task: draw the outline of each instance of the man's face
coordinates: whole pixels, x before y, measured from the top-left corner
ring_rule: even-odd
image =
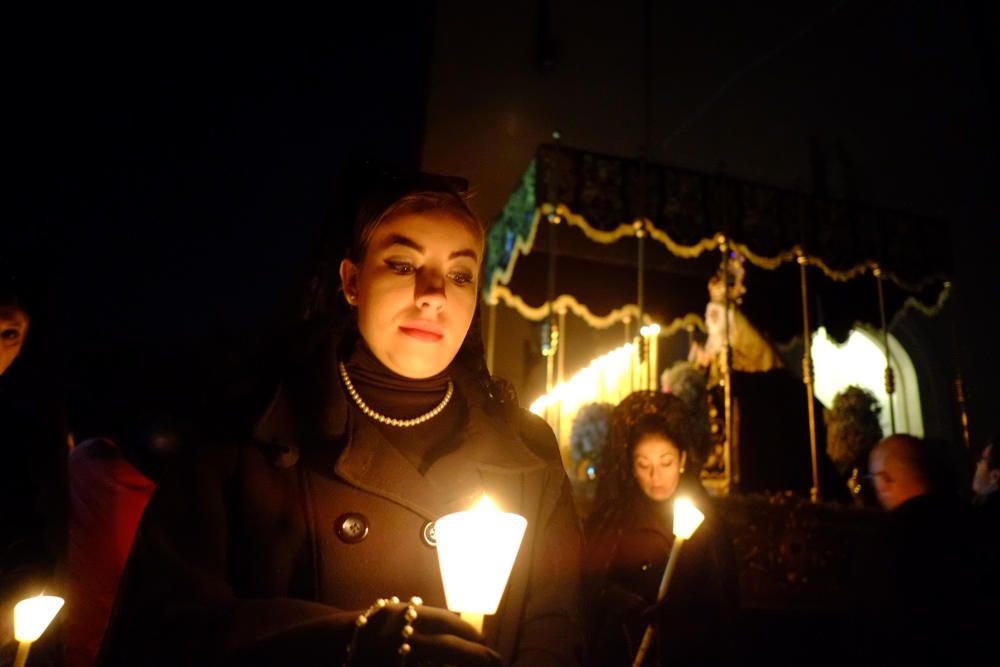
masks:
[[[885,509],[892,510],[901,503],[898,492],[898,486],[894,474],[892,461],[884,448],[877,448],[872,452],[869,463],[869,474],[873,482],[878,500]]]
[[[14,306],[0,306],[0,376],[7,370],[19,354],[27,333],[29,318],[21,309]]]

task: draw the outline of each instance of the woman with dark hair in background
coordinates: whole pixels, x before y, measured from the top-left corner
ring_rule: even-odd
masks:
[[[697,437],[683,401],[672,394],[644,391],[631,394],[616,407],[612,418],[611,451],[601,478],[603,503],[589,518],[586,533],[584,575],[590,660],[593,665],[630,665],[648,622],[656,625],[656,640],[644,664],[667,665],[707,665],[728,663],[728,645],[738,604],[738,586],[734,557],[722,519],[714,514],[709,498],[694,475],[685,476],[688,452]],[[707,518],[685,545],[663,604],[656,605],[657,591],[673,544],[672,521],[673,500],[687,494]]]
[[[568,484],[553,433],[543,421],[518,407],[512,392],[485,369],[477,312],[485,234],[454,179],[373,171],[352,192],[358,196],[352,248],[337,271],[341,293],[319,302],[330,313],[320,320],[310,304],[309,345],[304,344],[249,441],[207,449],[157,489],[141,523],[102,652],[103,665],[338,665],[453,664],[573,665],[578,661],[577,588],[580,536]],[[482,634],[445,608],[432,522],[444,514],[465,509],[485,492],[501,509],[526,516],[528,527],[499,611],[486,619]]]

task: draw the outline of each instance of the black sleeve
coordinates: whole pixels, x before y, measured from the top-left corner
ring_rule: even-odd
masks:
[[[286,598],[248,599],[237,597],[228,581],[230,509],[227,500],[227,477],[233,473],[238,449],[220,449],[201,454],[191,465],[178,466],[176,474],[156,491],[141,521],[122,580],[98,664],[106,666],[145,665],[329,665],[343,656],[356,614],[309,601]]]
[[[569,483],[560,467],[558,471],[561,481],[554,479],[553,483],[560,484],[559,498],[541,534],[539,547],[535,553],[529,585],[529,593],[513,665],[520,667],[560,667],[580,664],[582,648],[579,619],[579,589],[581,542],[579,523],[573,502]]]
[[[528,588],[528,595],[512,665],[519,667],[575,666],[581,664],[583,640],[580,623],[580,576],[582,545],[581,527],[573,500],[571,486],[564,470],[557,441],[549,425],[539,417],[522,408],[518,412],[520,433],[526,444],[547,463],[545,493],[554,508],[547,513],[547,522],[539,533],[537,547],[534,551]]]

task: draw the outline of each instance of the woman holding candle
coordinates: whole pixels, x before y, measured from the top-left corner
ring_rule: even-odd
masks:
[[[300,355],[248,441],[204,450],[182,478],[160,486],[140,527],[104,650],[104,665],[151,664],[318,665],[344,664],[565,665],[577,662],[576,595],[579,549],[577,521],[554,437],[544,422],[518,407],[512,393],[486,371],[476,314],[485,234],[454,179],[371,170],[350,191],[358,194],[351,250],[338,267],[340,293],[318,302],[333,307],[316,352]],[[435,547],[434,520],[469,507],[486,493],[501,510],[525,516],[528,526],[497,614],[487,617],[481,633],[447,609]]]
[[[682,400],[670,394],[647,391],[632,393],[616,407],[612,417],[609,459],[600,479],[603,504],[589,517],[584,558],[585,589],[590,657],[593,665],[631,665],[647,624],[653,623],[656,637],[644,665],[697,665],[726,664],[726,643],[732,633],[738,595],[735,562],[722,520],[713,514],[709,499],[692,471],[687,471],[688,451],[697,436]],[[657,594],[674,540],[672,509],[675,498],[688,495],[707,517],[680,552],[664,602],[656,604]]]

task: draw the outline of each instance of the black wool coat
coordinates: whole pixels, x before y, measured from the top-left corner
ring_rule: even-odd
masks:
[[[342,661],[355,618],[378,597],[420,595],[428,605],[446,607],[435,549],[425,538],[428,523],[445,514],[466,508],[485,491],[503,510],[526,516],[527,530],[497,615],[485,617],[486,642],[510,665],[577,665],[580,640],[576,616],[581,533],[556,442],[548,424],[525,410],[508,405],[505,418],[496,417],[495,400],[456,378],[456,397],[468,407],[459,447],[439,458],[421,475],[350,402],[338,381],[327,379],[321,391],[302,391],[288,385],[279,390],[250,441],[203,449],[192,463],[158,488],[142,519],[99,661],[104,665],[337,665]]]

